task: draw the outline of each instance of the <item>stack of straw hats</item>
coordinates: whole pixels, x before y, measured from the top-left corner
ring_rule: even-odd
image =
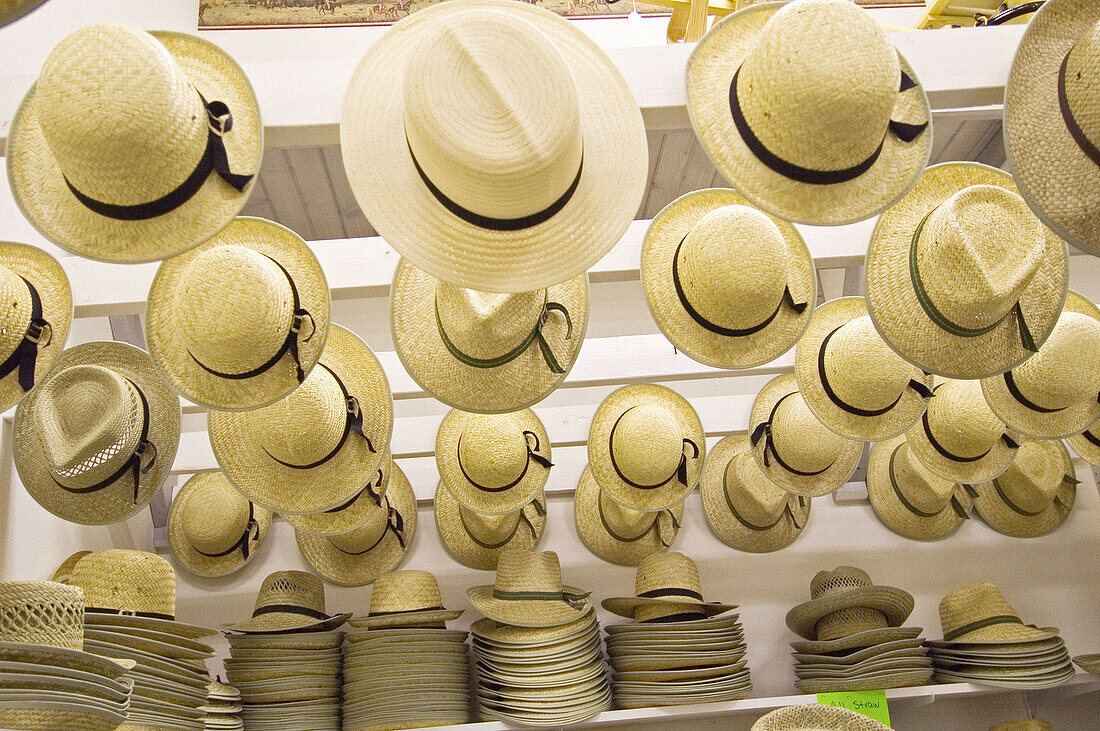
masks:
[[[244,723],[240,715],[242,708],[240,704],[241,694],[239,690],[218,680],[208,684],[206,705],[201,708],[205,714],[203,718],[204,731],[240,731],[244,730]]]
[[[247,728],[259,731],[281,731],[294,727],[333,731],[340,731],[341,651],[344,636],[335,630],[347,621],[348,614],[329,616],[325,611],[324,584],[315,575],[298,571],[278,571],[265,578],[258,593],[252,617],[245,621],[223,626],[230,646],[230,656],[225,662],[227,680],[242,693],[242,717]]]
[[[939,608],[943,639],[926,641],[928,652],[935,665],[935,680],[942,682],[969,682],[1006,688],[1027,689],[1050,687],[1067,682],[1075,673],[1071,659],[1057,629],[1024,624],[998,588],[993,583],[980,583],[956,589],[942,600]]]
[[[343,668],[343,731],[470,723],[469,660],[466,631],[446,629],[446,622],[458,618],[462,610],[445,610],[435,577],[427,571],[409,570],[384,574],[373,584],[369,614],[349,620],[354,630],[347,632]]]
[[[736,700],[749,696],[752,686],[745,658],[746,647],[738,613],[728,613],[736,605],[703,601],[698,569],[693,560],[679,553],[652,554],[642,561],[636,572],[635,596],[610,598],[601,601],[603,608],[615,614],[630,618],[634,622],[607,627],[607,651],[613,671],[612,682],[615,703],[620,709]]]
[[[804,639],[791,643],[795,661],[796,686],[805,693],[852,691],[923,685],[932,678],[932,663],[921,644],[921,628],[902,626],[913,610],[914,600],[910,594],[896,587],[874,585],[865,571],[849,566],[842,566],[832,571],[821,571],[810,581],[811,600],[792,608],[786,616],[787,627]]]
[[[520,549],[508,549],[500,557],[494,585],[472,587],[467,591],[471,603],[486,616],[472,625],[479,717],[524,725],[556,726],[582,721],[610,708],[611,698],[598,622],[584,592],[562,584],[560,565],[554,552],[534,553]]]

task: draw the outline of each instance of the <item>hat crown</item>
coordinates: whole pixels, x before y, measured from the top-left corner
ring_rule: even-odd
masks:
[[[870,317],[865,315],[849,321],[836,330],[825,347],[824,359],[825,377],[838,398],[845,403],[860,409],[875,410],[886,408],[896,401],[911,380],[922,376],[919,369],[908,363],[889,347],[878,333]]]
[[[1100,88],[1100,23],[1096,23],[1085,34],[1081,36],[1070,50],[1066,59],[1065,86],[1066,100],[1075,122],[1087,138],[1095,145],[1100,139],[1100,107],[1097,103],[1097,93]]]
[[[775,449],[782,457],[783,461],[799,471],[814,472],[826,469],[836,461],[851,441],[827,429],[810,410],[801,393],[795,392],[780,404],[772,419],[771,436]]]
[[[1100,321],[1090,315],[1063,310],[1051,333],[1038,351],[1011,373],[1017,386],[1026,398],[1039,406],[1057,409],[1096,399],[1100,391]]]
[[[484,543],[492,545],[505,541],[515,534],[520,521],[521,509],[506,513],[491,515],[472,510],[460,504],[459,508],[460,516],[463,526],[470,535]]]
[[[841,566],[831,571],[820,571],[813,578],[810,585],[811,599],[816,599],[850,591],[854,589],[866,588],[873,585],[870,576],[864,571],[858,568],[849,566]]]
[[[960,588],[946,595],[939,605],[941,627],[945,636],[950,635],[956,630],[969,624],[991,617],[1010,616],[1014,617],[1018,616],[1015,609],[1010,605],[996,585],[986,582]],[[965,634],[954,639],[959,642],[965,642]]]
[[[1065,463],[1059,442],[1044,440],[1028,440],[1021,443],[1015,459],[1006,471],[995,482],[1011,503],[1028,512],[1038,512],[1050,506],[1062,486],[1066,473]]]
[[[500,488],[515,482],[528,466],[530,446],[522,429],[512,414],[472,415],[460,436],[457,445],[459,463],[463,471],[475,486],[493,489]]]
[[[388,502],[381,506],[373,506],[366,513],[360,525],[350,531],[337,535],[328,536],[328,540],[338,549],[347,553],[356,554],[367,551],[379,543],[387,530],[389,518]]]
[[[546,296],[545,290],[520,293],[492,293],[463,288],[441,281],[437,285],[436,303],[442,330],[459,351],[475,358],[487,359],[509,353],[529,336],[542,317]]]
[[[427,571],[417,570],[400,571],[383,573],[377,578],[372,587],[369,612],[373,614],[434,609],[442,607],[442,600],[437,581],[433,574]]]
[[[200,552],[208,554],[218,554],[229,549],[237,543],[248,529],[250,501],[224,480],[206,480],[194,486],[180,513],[181,528],[187,541]]]
[[[742,452],[729,461],[724,471],[723,488],[728,499],[746,521],[756,526],[766,526],[782,515],[790,497],[788,493],[768,479],[751,453]]]
[[[325,613],[325,597],[324,586],[320,578],[306,572],[294,570],[274,572],[265,578],[259,590],[254,606],[254,610],[273,605],[288,605],[306,608]]]
[[[982,455],[992,448],[1005,432],[1005,426],[989,407],[978,380],[946,381],[937,388],[929,404],[926,414],[928,429],[936,440],[946,451],[961,458],[974,458]]]
[[[48,581],[2,581],[0,585],[0,642],[8,642],[59,647],[79,651],[83,650],[84,593],[79,587]]]
[[[550,551],[534,552],[516,547],[511,547],[503,549],[499,556],[494,588],[501,591],[512,592],[534,591],[539,592],[557,592],[563,589],[561,570],[557,553]]]
[[[907,443],[902,443],[896,452],[891,464],[892,476],[898,490],[904,497],[906,501],[918,510],[925,513],[936,513],[945,508],[954,494],[957,484],[941,477],[930,471],[909,447]]]
[[[615,532],[621,536],[630,538],[641,534],[650,528],[662,511],[642,511],[631,508],[620,503],[614,499],[604,490],[600,487],[598,499],[598,508],[602,515],[603,519]]]
[[[695,601],[699,601],[697,597],[702,594],[700,577],[697,565],[690,557],[678,552],[657,552],[649,555],[642,559],[636,571],[635,590],[636,596],[642,597],[652,592],[668,589],[683,589],[696,594]]]
[[[14,271],[0,264],[0,305],[2,309],[0,319],[0,359],[4,359],[14,352],[23,339],[31,320],[31,296],[26,282]]]
[[[319,363],[296,389],[279,401],[256,411],[257,416],[252,425],[258,443],[274,458],[292,464],[311,464],[329,454],[342,439],[347,420],[347,404],[340,386],[331,372]],[[370,415],[364,414],[365,423]]]
[[[827,641],[849,636],[864,631],[887,628],[889,624],[885,614],[879,610],[868,607],[847,607],[826,614],[817,620],[815,624],[815,636],[818,641]]]
[[[656,485],[669,479],[675,474],[684,453],[683,432],[680,425],[669,410],[657,404],[643,404],[632,407],[623,413],[613,427],[610,437],[610,452],[619,472],[632,482],[644,485]]]
[[[121,612],[139,612],[174,616],[176,587],[174,570],[168,561],[152,553],[126,549],[110,549],[92,552],[80,559],[73,569],[70,582],[84,591],[86,606],[90,608],[112,609]]]

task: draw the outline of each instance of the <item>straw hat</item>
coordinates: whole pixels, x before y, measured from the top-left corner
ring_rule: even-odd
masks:
[[[21,483],[42,507],[66,520],[92,526],[122,521],[146,507],[169,473],[179,443],[181,412],[177,395],[165,381],[146,352],[125,343],[106,341],[84,343],[60,353],[43,381],[19,403],[14,420],[14,459]]]
[[[844,0],[800,0],[789,5],[766,3],[736,12],[717,22],[698,44],[687,64],[688,111],[697,136],[718,170],[748,198],[767,211],[796,222],[819,224],[843,224],[865,219],[885,209],[911,187],[928,160],[931,144],[929,103],[911,68],[869,13]]]
[[[214,238],[161,264],[151,286],[146,314],[145,331],[152,357],[181,394],[200,405],[219,410],[248,410],[267,405],[289,394],[309,374],[322,353],[328,331],[330,308],[328,285],[315,255],[300,236],[280,225],[260,218],[238,217]]]
[[[4,643],[18,643],[59,647],[81,652],[83,645],[84,593],[80,588],[50,581],[0,581],[0,638]]]
[[[945,643],[988,644],[1011,643],[1048,639],[1057,636],[1057,631],[1023,624],[1016,612],[1004,597],[996,585],[989,583],[979,583],[958,589],[946,595],[939,605],[940,619]]]
[[[43,4],[47,0],[0,0],[0,27],[8,24],[16,20],[29,13]]]
[[[1076,454],[1091,465],[1100,465],[1100,428],[1094,428],[1086,430],[1076,435],[1068,437],[1066,441]]]
[[[1024,440],[1013,463],[1003,474],[989,482],[974,485],[977,492],[975,506],[982,519],[997,531],[1015,537],[1037,537],[1051,532],[1065,521],[1074,506],[1078,481],[1068,452],[1060,440]]]
[[[50,580],[54,582],[69,584],[71,580],[72,571],[78,561],[85,556],[92,552],[88,550],[82,550],[73,553],[64,560],[58,567],[53,574]]]
[[[991,727],[989,731],[1053,731],[1054,728],[1050,722],[1044,719],[1037,719],[1016,720],[999,723]]]
[[[589,322],[588,274],[583,274],[540,290],[509,294],[464,289],[437,279],[402,258],[396,269],[391,291],[391,325],[395,349],[407,371],[424,389],[443,402],[461,410],[486,413],[503,413],[525,408],[543,399],[562,382],[576,361]]]
[[[24,215],[46,238],[74,254],[98,260],[126,263],[153,261],[178,254],[215,235],[234,218],[248,198],[263,151],[263,132],[256,96],[241,68],[217,46],[196,36],[170,32],[149,33],[130,27],[99,24],[84,27],[62,40],[48,56],[37,83],[29,90],[12,120],[6,156],[12,194]]]
[[[847,482],[855,470],[862,453],[862,442],[848,439],[831,431],[813,414],[799,390],[795,374],[789,373],[776,377],[763,386],[755,399],[750,413],[749,428],[751,450],[765,476],[781,488],[798,495],[817,497],[830,493]]]
[[[810,409],[827,428],[849,438],[864,441],[877,441],[895,436],[905,431],[924,413],[931,395],[932,377],[901,358],[879,336],[870,317],[863,297],[842,297],[826,303],[817,309],[805,335],[800,341],[796,353],[796,368],[798,387]]]
[[[761,212],[730,189],[708,189],[689,193],[668,204],[652,219],[642,245],[641,278],[651,313],[661,330],[676,347],[695,360],[719,368],[746,368],[773,360],[793,346],[809,324],[816,300],[816,278],[812,257],[796,227],[784,220]]]
[[[711,529],[722,542],[739,550],[755,553],[775,551],[790,545],[800,534],[810,516],[811,498],[787,492],[771,481],[761,470],[752,454],[748,435],[741,434],[726,437],[711,448],[704,466],[700,486],[705,516]]]
[[[270,511],[254,505],[231,484],[223,472],[218,471],[193,476],[179,489],[173,501],[168,520],[168,539],[174,554],[183,567],[201,576],[214,577],[227,575],[241,569],[253,556],[265,539],[271,518]]]
[[[341,149],[351,188],[369,220],[398,252],[433,275],[458,285],[489,291],[521,292],[542,288],[581,275],[615,245],[637,213],[647,183],[646,135],[636,99],[616,66],[593,40],[565,19],[542,8],[497,0],[467,0],[435,6],[403,20],[369,49],[352,76],[345,97],[341,125]]]
[[[1004,425],[989,408],[983,395],[980,380],[955,381],[949,380],[937,385],[927,410],[919,423],[910,428],[906,435],[909,447],[917,458],[933,473],[944,479],[965,484],[972,484],[992,479],[1005,471],[1016,456],[1019,446],[1017,433]]]
[[[304,571],[277,571],[267,576],[259,589],[251,619],[223,626],[226,631],[248,634],[265,634],[310,631],[318,632],[334,630],[344,624],[351,614],[326,615],[324,584],[320,578]]]
[[[295,530],[298,546],[305,560],[324,578],[333,583],[346,586],[362,586],[373,582],[380,574],[392,571],[401,563],[416,533],[417,525],[416,498],[408,481],[400,467],[394,464],[392,477],[381,507],[374,507],[367,512],[364,522],[352,531],[338,535],[318,535]]]
[[[283,399],[263,408],[245,412],[212,411],[209,415],[209,436],[216,459],[234,484],[255,503],[279,513],[319,513],[344,504],[370,480],[380,464],[392,430],[393,406],[387,378],[372,350],[352,332],[333,323],[321,361],[300,386]]]
[[[673,621],[674,617],[693,619],[712,616],[734,609],[737,605],[715,602],[704,602],[698,568],[693,560],[682,553],[670,552],[649,555],[637,567],[634,597],[614,597],[605,599],[600,603],[604,609],[617,615],[630,618],[638,622],[661,621]]]
[[[663,510],[679,504],[697,486],[706,450],[705,435],[697,413],[683,396],[664,386],[648,384],[619,387],[602,401],[592,419],[588,442],[588,460],[593,477],[612,499],[631,509],[643,511]]]
[[[915,604],[911,594],[895,587],[874,585],[866,572],[850,566],[841,566],[831,571],[820,571],[813,578],[810,585],[811,600],[793,607],[786,615],[786,625],[796,634],[810,640],[830,640],[874,629],[900,626],[910,615]]]
[[[993,376],[1020,364],[1038,350],[1054,327],[1066,296],[1067,254],[1066,245],[1034,216],[1020,197],[1010,174],[975,163],[947,163],[929,167],[909,194],[878,218],[866,258],[867,308],[880,334],[902,357],[926,371],[953,378],[971,379]]]
[[[889,727],[859,712],[836,706],[815,704],[806,704],[783,707],[772,711],[759,718],[751,727],[751,731],[885,731]]]
[[[443,479],[437,485],[434,504],[436,526],[446,548],[459,563],[480,570],[495,570],[500,553],[510,545],[533,551],[542,536],[546,519],[545,498],[541,490],[524,506],[509,513],[487,514],[474,511],[460,504],[455,498]]]
[[[371,629],[396,628],[410,626],[427,626],[457,619],[464,611],[444,609],[436,577],[429,572],[419,569],[382,573],[373,584],[368,615],[355,617],[352,621],[353,626]]]
[[[364,487],[344,504],[323,512],[304,515],[293,514],[283,515],[284,519],[296,529],[308,533],[323,535],[338,535],[350,532],[363,523],[371,511],[381,506],[390,481],[394,465],[390,451],[386,447],[378,468]]]
[[[124,549],[109,549],[92,552],[78,560],[70,575],[70,583],[83,590],[87,614],[123,615],[132,626],[170,632],[175,619],[175,575],[171,565],[167,560],[149,552]]]
[[[562,583],[561,570],[557,554],[551,551],[537,553],[511,546],[500,554],[494,585],[473,586],[467,590],[467,596],[476,609],[492,620],[522,627],[548,627],[566,624],[589,612],[588,593]]]

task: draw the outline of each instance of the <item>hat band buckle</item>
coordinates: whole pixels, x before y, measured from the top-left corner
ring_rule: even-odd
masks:
[[[827,346],[832,336],[844,326],[838,326],[824,337],[819,349],[817,363],[819,380],[826,395],[832,403],[842,410],[853,415],[868,418],[885,415],[895,408],[900,402],[904,394],[904,388],[894,401],[884,408],[870,410],[859,408],[848,403],[838,396],[827,379],[825,359]],[[915,379],[910,379],[905,388],[910,388],[914,391],[923,399],[928,399],[932,397],[932,391],[923,383]]]
[[[29,323],[22,339],[7,359],[0,363],[0,378],[4,378],[18,369],[18,381],[23,391],[29,391],[34,385],[37,353],[41,348],[48,347],[52,342],[53,331],[51,323],[43,318],[41,298],[37,290],[29,280],[20,276],[28,290],[31,302],[31,314]],[[48,337],[45,343],[41,343],[41,336],[48,331]]]
[[[1066,54],[1060,66],[1057,83],[1059,108],[1069,134],[1081,151],[1096,165],[1100,165],[1100,150],[1088,137],[1078,123],[1070,107],[1066,89],[1066,75],[1069,56],[1076,47],[1076,42]]]

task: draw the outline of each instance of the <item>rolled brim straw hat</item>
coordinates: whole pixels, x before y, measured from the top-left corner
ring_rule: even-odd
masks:
[[[20,18],[34,10],[46,2],[46,0],[0,0],[0,27],[8,24]]]
[[[448,551],[461,564],[478,570],[495,570],[501,551],[513,546],[533,551],[542,536],[546,520],[545,499],[541,490],[524,506],[511,513],[492,515],[478,513],[462,506],[454,497],[442,479],[437,485],[434,508],[437,529]]]
[[[811,583],[811,593],[818,597],[795,606],[787,613],[785,620],[789,629],[801,637],[818,639],[820,631],[818,624],[823,617],[847,610],[870,610],[881,615],[877,621],[884,621],[888,627],[898,627],[911,615],[914,605],[914,596],[899,588],[873,584],[865,572],[849,567],[839,567],[835,570],[818,572]],[[838,615],[836,619],[854,625],[867,623],[856,617],[844,617]],[[841,637],[852,632],[841,632],[838,627],[837,635]]]
[[[391,454],[387,448],[377,469],[362,490],[342,505],[323,512],[311,514],[289,514],[281,516],[297,530],[320,535],[340,535],[350,532],[363,523],[370,511],[382,505],[384,497],[389,485],[394,465]]]
[[[1061,525],[1069,516],[1074,506],[1078,481],[1069,453],[1060,440],[1029,440],[1023,442],[1012,466],[996,479],[973,486],[977,493],[974,503],[979,516],[998,532],[1015,537],[1028,538],[1046,535]]]
[[[588,594],[568,585],[563,585],[560,564],[556,553],[551,551],[533,552],[517,548],[510,548],[501,552],[493,585],[474,586],[467,589],[467,597],[474,607],[491,620],[519,627],[551,627],[568,624],[590,613],[591,605],[587,599]]]
[[[789,706],[774,710],[761,717],[753,725],[750,731],[885,731],[889,727],[859,712],[836,706],[815,704]]]
[[[925,641],[931,647],[948,647],[953,644],[1010,644],[1050,639],[1059,636],[1056,628],[1041,628],[1023,623],[996,585],[987,582],[962,587],[945,596],[939,607],[940,618],[944,639]]]
[[[866,630],[832,640],[808,640],[802,639],[791,642],[791,646],[794,651],[801,653],[826,654],[870,647],[884,643],[900,640],[911,640],[918,637],[924,629],[917,627],[886,627],[886,628]]]
[[[1100,466],[1100,428],[1094,427],[1078,434],[1067,438],[1066,441],[1076,454],[1091,465]]]

